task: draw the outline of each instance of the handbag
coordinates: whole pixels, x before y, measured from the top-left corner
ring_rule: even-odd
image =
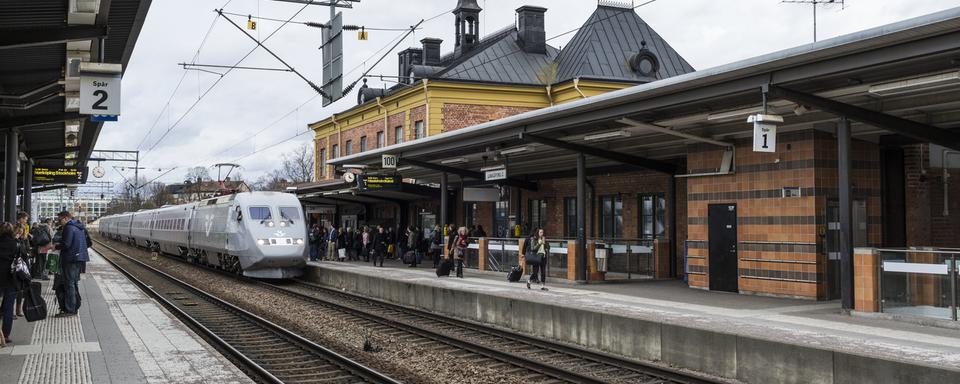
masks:
[[[59,253],[52,252],[48,252],[47,255],[46,270],[53,273],[60,273],[60,262]]]
[[[31,276],[28,265],[21,256],[17,256],[14,260],[11,265],[11,274],[22,283],[27,283],[31,281]]]
[[[541,255],[535,252],[529,251],[524,255],[524,260],[527,265],[537,265],[541,264],[542,260],[542,259]]]

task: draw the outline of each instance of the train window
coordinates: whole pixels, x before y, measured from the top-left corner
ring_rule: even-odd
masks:
[[[272,218],[269,207],[249,207],[250,214],[251,220],[269,220]]]
[[[293,207],[280,207],[279,210],[281,219],[291,221],[300,220],[300,209]]]

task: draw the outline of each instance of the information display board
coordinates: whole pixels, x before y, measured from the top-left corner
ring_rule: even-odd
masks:
[[[377,175],[364,175],[362,174],[357,177],[357,190],[361,192],[383,190],[399,190],[401,186],[401,177],[396,175],[385,176]]]
[[[87,167],[80,168],[74,167],[50,168],[34,166],[33,171],[33,184],[74,184],[83,183],[85,179],[84,175],[87,173]]]

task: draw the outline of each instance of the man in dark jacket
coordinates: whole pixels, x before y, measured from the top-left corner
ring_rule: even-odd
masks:
[[[60,317],[76,316],[77,312],[77,301],[78,285],[80,272],[84,265],[89,259],[86,229],[83,224],[76,221],[68,211],[58,213],[58,222],[63,227],[61,240],[57,247],[60,251],[61,270],[65,280],[64,295],[65,311],[55,316]]]

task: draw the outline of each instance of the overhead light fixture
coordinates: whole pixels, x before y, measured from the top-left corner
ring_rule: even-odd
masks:
[[[80,120],[69,120],[65,122],[64,131],[64,139],[65,147],[70,148],[79,146]]]
[[[460,164],[469,162],[468,158],[463,157],[459,157],[461,158],[455,158],[443,160],[442,159],[441,164]]]
[[[955,71],[941,74],[919,77],[874,85],[868,88],[869,93],[882,96],[903,94],[913,92],[925,90],[931,90],[960,84],[960,71]]]
[[[74,160],[65,160],[64,162],[64,166],[68,167],[72,167],[76,165],[76,161]]]
[[[622,129],[621,130],[585,135],[583,139],[586,141],[594,141],[610,139],[624,137],[630,137],[632,133],[628,130]]]
[[[345,169],[365,169],[369,167],[370,166],[358,164],[346,164],[341,166],[341,167]]]
[[[410,166],[402,166],[404,167],[400,167],[396,168],[396,171],[401,172],[399,171],[404,171],[412,169],[412,167]]]
[[[811,109],[803,105],[799,104],[794,108],[793,113],[797,116],[801,116],[806,113],[810,111]]]
[[[505,164],[497,164],[495,165],[487,166],[480,169],[481,172],[504,169],[506,167]]]
[[[500,153],[502,155],[507,155],[525,152],[532,151],[532,148],[528,146],[522,146],[518,147],[501,150]]]
[[[64,154],[64,158],[67,160],[72,160],[76,159],[78,155],[78,151],[69,151]]]
[[[748,116],[754,114],[763,112],[763,106],[756,106],[758,107],[753,107],[735,110],[726,111],[708,114],[706,119],[709,121],[713,121],[734,119]]]

